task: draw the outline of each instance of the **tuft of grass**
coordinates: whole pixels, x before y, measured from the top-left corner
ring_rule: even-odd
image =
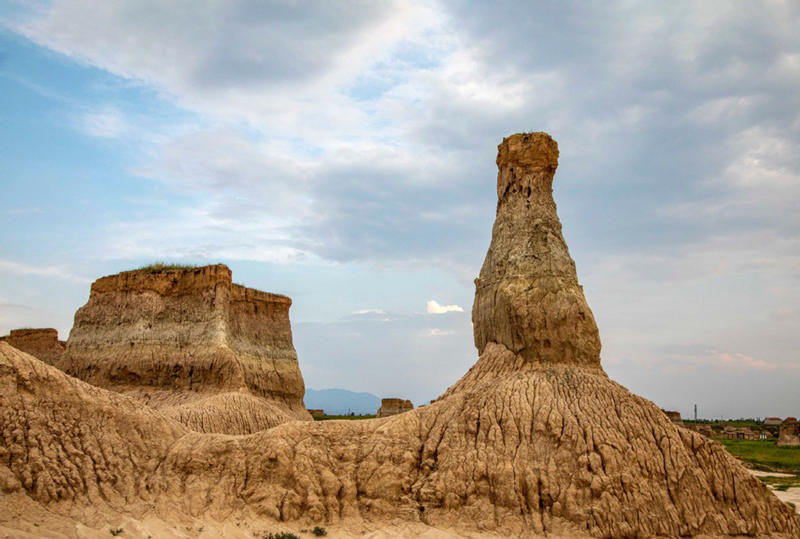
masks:
[[[301,539],[296,535],[289,532],[279,532],[277,533],[270,533],[264,536],[264,539]]]
[[[162,261],[157,261],[153,263],[138,268],[134,271],[141,271],[149,273],[159,273],[171,270],[179,270],[194,269],[201,266],[193,265],[170,263],[166,263]]]
[[[112,536],[116,536],[120,535],[123,531],[123,528],[119,527],[121,528],[110,529],[109,532]]]
[[[313,535],[318,536],[326,536],[328,531],[324,528],[319,526],[315,526],[312,531]]]

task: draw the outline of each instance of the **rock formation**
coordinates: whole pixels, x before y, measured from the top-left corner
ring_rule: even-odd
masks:
[[[408,411],[413,409],[413,405],[410,400],[406,400],[398,398],[383,398],[381,404],[381,405],[377,412],[377,417],[386,417]]]
[[[684,424],[680,414],[678,411],[662,410],[673,423],[682,427]]]
[[[0,341],[6,342],[12,346],[35,357],[48,364],[55,365],[61,358],[65,350],[66,342],[58,340],[58,331],[52,328],[26,328],[11,330],[9,335],[0,337]]]
[[[473,318],[480,357],[469,371],[432,404],[390,417],[361,421],[290,422],[245,437],[199,433],[130,397],[90,386],[4,344],[0,344],[0,458],[0,523],[12,529],[33,530],[25,516],[36,510],[54,519],[75,519],[98,528],[120,514],[178,522],[189,519],[299,522],[297,527],[324,521],[329,528],[357,521],[372,529],[399,522],[412,522],[469,533],[491,531],[501,535],[544,535],[609,537],[767,535],[800,536],[798,516],[715,442],[674,424],[658,407],[607,378],[599,363],[600,340],[561,234],[550,187],[559,154],[555,142],[543,132],[505,138],[498,155],[500,201],[491,245],[477,285]]]
[[[800,446],[800,421],[794,420],[792,421],[785,421],[780,425],[779,436],[777,443],[780,446]]]
[[[293,419],[310,419],[303,405],[304,385],[292,339],[289,317],[290,298],[263,292],[232,283],[231,270],[222,264],[204,267],[156,271],[136,270],[101,278],[92,284],[89,301],[77,311],[64,356],[56,365],[69,374],[95,385],[132,396],[199,431],[241,434],[262,430]]]

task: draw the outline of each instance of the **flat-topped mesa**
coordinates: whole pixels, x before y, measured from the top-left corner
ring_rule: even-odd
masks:
[[[289,318],[290,298],[243,287],[233,283],[230,269],[223,264],[203,267],[129,271],[99,279],[92,284],[89,301],[77,311],[64,356],[57,367],[94,385],[129,394],[199,430],[238,433],[259,430],[290,419],[310,419],[303,405],[304,384],[293,345]],[[232,418],[251,407],[260,419],[249,417]],[[236,425],[226,426],[232,420]]]
[[[386,417],[399,414],[414,409],[412,402],[409,400],[397,398],[383,398],[381,405],[376,414],[377,417]]]
[[[65,349],[65,341],[58,341],[58,333],[56,329],[50,328],[24,328],[11,330],[8,336],[0,337],[0,341],[6,342],[17,349],[32,355],[38,359],[54,366],[61,358]]]
[[[476,293],[472,314],[475,344],[481,354],[489,343],[499,343],[529,362],[569,364],[600,368],[600,340],[595,321],[577,279],[576,269],[563,237],[552,194],[552,183],[559,156],[557,143],[546,133],[537,132],[509,136],[498,146],[497,213],[492,233],[492,241],[476,284]]]

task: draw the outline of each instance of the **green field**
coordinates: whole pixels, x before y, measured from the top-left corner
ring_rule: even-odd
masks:
[[[764,441],[729,439],[720,439],[719,442],[733,455],[749,463],[755,468],[759,470],[774,472],[794,474],[794,477],[758,477],[764,482],[770,485],[777,490],[784,490],[795,487],[800,487],[800,447],[784,447],[776,446],[773,441]]]
[[[731,454],[753,464],[755,468],[763,470],[795,474],[800,475],[800,447],[784,447],[776,446],[773,441],[765,440],[765,441],[730,439],[720,439],[719,442],[723,444]]]

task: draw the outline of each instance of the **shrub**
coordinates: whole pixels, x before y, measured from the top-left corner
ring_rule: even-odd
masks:
[[[162,261],[158,261],[151,264],[137,268],[136,272],[137,271],[141,271],[149,273],[159,273],[164,272],[170,270],[189,269],[193,269],[200,266],[194,265],[190,265],[170,263],[166,263]]]
[[[326,536],[328,531],[324,528],[319,526],[315,526],[312,531],[312,533],[316,536]]]

